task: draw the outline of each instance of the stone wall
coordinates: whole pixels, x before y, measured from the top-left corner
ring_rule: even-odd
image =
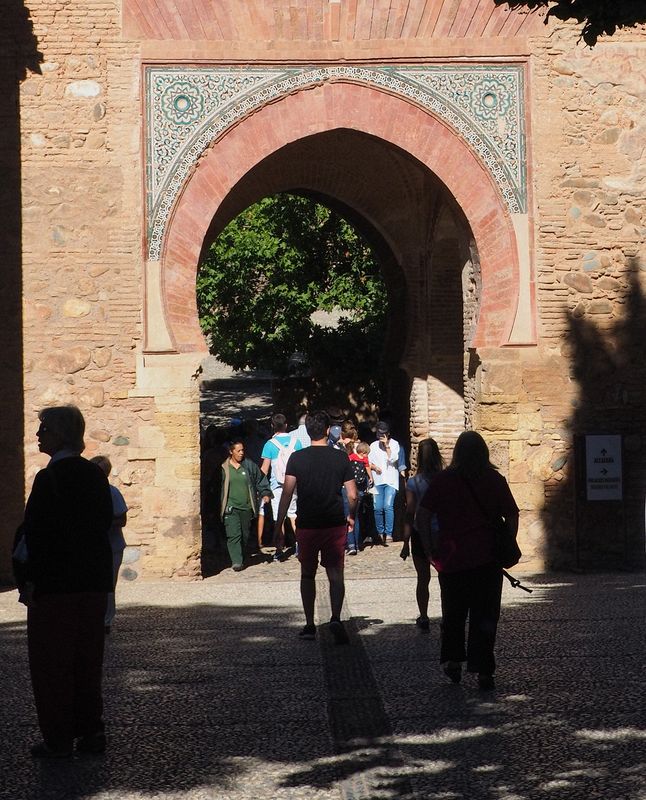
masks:
[[[24,285],[25,477],[27,490],[46,458],[38,454],[35,437],[37,411],[48,404],[76,403],[86,416],[86,455],[107,454],[113,462],[112,481],[122,490],[129,508],[123,576],[132,580],[141,574],[194,576],[198,572],[199,539],[196,527],[199,422],[195,387],[191,393],[190,373],[158,381],[154,388],[142,387],[136,373],[142,348],[142,309],[143,295],[140,80],[138,48],[121,39],[119,2],[32,2],[30,6],[38,44],[43,53],[42,75],[30,75],[22,85],[21,103]]]
[[[10,277],[0,310],[4,343],[2,436],[11,474],[24,475],[26,490],[45,459],[36,451],[36,412],[48,403],[77,402],[87,418],[87,456],[105,452],[114,463],[114,479],[130,506],[124,577],[148,575],[195,577],[199,570],[199,504],[197,368],[203,353],[148,353],[144,338],[165,344],[152,327],[165,321],[148,288],[160,280],[159,265],[144,263],[144,231],[141,60],[217,60],[221,62],[310,59],[313,51],[320,60],[422,60],[427,57],[528,60],[528,152],[530,203],[531,302],[539,311],[535,340],[522,347],[475,346],[471,339],[480,257],[490,260],[497,238],[486,229],[485,208],[477,225],[488,235],[487,253],[472,250],[468,234],[437,239],[434,256],[435,295],[459,306],[460,282],[466,307],[451,316],[453,329],[437,314],[435,342],[446,336],[433,369],[420,370],[415,348],[433,338],[420,296],[428,264],[421,252],[405,252],[401,266],[413,291],[402,314],[414,320],[404,358],[412,385],[413,438],[425,436],[446,405],[445,387],[465,377],[460,391],[450,388],[451,413],[442,434],[447,454],[461,417],[483,432],[522,509],[521,537],[529,563],[571,567],[595,561],[588,529],[596,524],[576,496],[572,437],[589,431],[624,435],[626,504],[620,522],[597,524],[596,555],[603,566],[604,535],[617,563],[643,564],[643,489],[646,479],[643,357],[645,258],[645,32],[639,29],[618,34],[590,51],[578,43],[573,27],[513,25],[499,12],[486,23],[481,1],[477,16],[482,25],[471,36],[460,20],[435,25],[425,3],[412,3],[420,19],[414,35],[379,25],[372,39],[362,3],[354,28],[342,2],[336,24],[316,28],[316,43],[308,42],[307,28],[273,39],[264,22],[250,14],[242,32],[219,35],[217,46],[159,32],[145,42],[145,21],[128,17],[130,41],[121,28],[122,3],[114,0],[34,0],[29,4],[36,44],[30,40],[29,15],[20,0],[10,0],[10,43],[21,30],[29,46],[0,48],[5,103],[0,131],[0,162],[10,179],[0,187]],[[18,493],[5,482],[7,518],[2,538],[4,575],[12,530],[19,511]],[[334,109],[334,85],[320,92],[321,108]],[[489,311],[494,315],[510,298],[495,297]],[[220,185],[212,163],[211,192]],[[406,133],[413,148],[417,124]],[[173,284],[183,298],[193,290]],[[19,374],[24,360],[24,403]],[[28,74],[27,61],[43,71]],[[259,139],[247,136],[249,153]],[[17,441],[25,428],[24,454]]]
[[[546,37],[533,40],[531,66],[531,136],[529,146],[533,193],[537,305],[539,310],[539,335],[537,348],[482,353],[480,408],[474,422],[495,443],[500,462],[509,459],[509,478],[523,512],[524,539],[549,565],[574,567],[636,565],[644,563],[644,486],[646,482],[642,340],[646,278],[644,191],[646,128],[644,122],[646,39],[643,32],[622,32],[591,50],[577,43],[577,34],[570,28],[559,28]],[[587,433],[623,434],[625,509],[587,502],[580,494],[581,463],[575,476],[574,437]],[[596,539],[595,552],[590,552],[590,539]]]

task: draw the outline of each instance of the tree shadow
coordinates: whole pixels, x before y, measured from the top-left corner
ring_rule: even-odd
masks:
[[[21,518],[24,504],[24,460],[23,445],[24,427],[22,315],[22,245],[20,115],[20,83],[29,72],[40,73],[40,64],[43,59],[35,36],[29,10],[21,0],[5,0],[2,6],[0,28],[0,167],[0,252],[2,256],[3,282],[0,298],[0,336],[2,340],[2,356],[0,360],[0,441],[5,457],[5,476],[0,486],[0,506],[3,510],[3,522],[0,534],[0,583],[11,580],[10,555],[14,532]]]
[[[551,479],[546,482],[546,501],[542,514],[546,535],[546,563],[549,568],[601,569],[642,569],[645,563],[644,510],[644,489],[646,477],[644,405],[646,380],[646,362],[643,357],[644,337],[646,330],[646,299],[640,281],[644,268],[635,258],[630,263],[622,317],[602,326],[578,309],[568,313],[567,349],[571,364],[570,375],[579,388],[572,415],[565,424],[572,443],[569,452],[563,453]],[[587,501],[585,473],[585,434],[621,435],[623,448],[623,501]]]
[[[8,797],[30,800],[78,800],[93,796],[149,797],[248,797],[329,798],[343,796],[381,800],[447,797],[474,800],[508,797],[615,797],[637,800],[643,788],[644,751],[642,657],[646,635],[641,624],[646,606],[646,582],[623,576],[579,576],[575,582],[535,576],[533,597],[507,596],[500,627],[498,690],[480,694],[469,679],[454,687],[438,672],[436,636],[418,634],[414,626],[358,617],[348,624],[351,645],[337,648],[322,628],[317,642],[301,642],[295,634],[302,621],[294,586],[294,607],[244,605],[244,590],[235,585],[217,585],[222,604],[123,606],[108,642],[105,689],[110,746],[106,757],[40,765],[24,757],[36,729],[27,674],[23,621],[0,624],[0,661],[5,677],[1,718],[4,742],[0,757]]]

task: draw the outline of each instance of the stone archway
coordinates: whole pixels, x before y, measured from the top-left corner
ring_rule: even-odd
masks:
[[[396,360],[414,384],[410,407],[413,440],[429,434],[431,413],[443,417],[444,427],[433,432],[448,443],[463,426],[474,400],[473,376],[465,366],[465,330],[471,348],[496,348],[531,336],[531,308],[528,271],[517,234],[528,220],[520,211],[519,198],[503,190],[508,177],[496,175],[450,124],[409,99],[374,86],[342,80],[327,81],[275,98],[235,120],[205,149],[198,148],[199,139],[185,147],[194,160],[184,181],[167,175],[167,188],[175,183],[174,200],[164,219],[163,236],[153,233],[160,217],[149,218],[149,259],[146,267],[145,346],[139,362],[138,384],[155,398],[165,450],[160,450],[153,493],[159,505],[155,526],[162,538],[173,538],[175,548],[187,534],[193,541],[183,572],[194,573],[199,557],[199,478],[194,469],[199,460],[197,445],[198,393],[193,376],[207,347],[199,326],[195,294],[196,269],[203,249],[237,212],[264,196],[284,189],[320,193],[351,207],[382,240],[391,266],[390,295],[403,288],[395,306],[408,327],[391,338],[398,350]],[[428,356],[433,331],[425,324],[432,255],[442,251],[437,242],[452,242],[444,257],[452,281],[450,315],[456,322],[455,336],[445,338],[460,346],[430,362]],[[467,278],[478,285],[477,303],[470,301],[466,319],[463,308],[464,282]],[[180,472],[187,477],[183,484],[176,481]],[[189,104],[189,90],[179,97]],[[397,269],[405,277],[397,285]]]
[[[306,136],[335,129],[359,130],[401,148],[430,169],[448,188],[469,222],[478,250],[482,275],[482,297],[474,345],[497,347],[512,340],[522,289],[518,245],[514,221],[491,174],[467,145],[443,122],[406,100],[373,88],[349,83],[328,83],[287,96],[278,102],[268,104],[229,130],[204,153],[181,190],[167,224],[159,266],[149,264],[149,273],[160,272],[154,283],[162,293],[153,305],[163,311],[166,336],[156,343],[148,339],[148,351],[203,352],[204,343],[197,319],[194,292],[195,272],[201,249],[215,211],[248,171],[277,150]]]

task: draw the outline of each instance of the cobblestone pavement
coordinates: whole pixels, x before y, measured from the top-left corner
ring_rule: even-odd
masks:
[[[3,696],[0,705],[0,797],[15,800],[188,800],[290,798],[373,800],[432,798],[447,800],[571,800],[584,799],[646,800],[646,683],[644,677],[646,578],[645,574],[554,575],[526,576],[531,596],[506,585],[499,638],[497,690],[480,694],[470,678],[455,687],[438,670],[438,591],[433,578],[430,635],[416,631],[413,564],[399,560],[397,546],[366,551],[348,562],[347,613],[351,645],[334,647],[324,627],[315,642],[302,642],[295,635],[303,623],[299,600],[297,563],[259,564],[235,575],[229,569],[199,583],[140,583],[119,585],[118,616],[108,642],[105,689],[110,751],[103,757],[78,757],[67,763],[37,763],[28,756],[28,748],[38,737],[27,672],[24,610],[13,591],[0,594],[0,661]],[[317,602],[321,622],[330,615],[324,581]]]

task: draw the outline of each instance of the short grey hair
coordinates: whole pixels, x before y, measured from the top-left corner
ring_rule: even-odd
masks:
[[[54,433],[61,441],[62,446],[77,453],[81,453],[85,448],[84,436],[85,426],[85,420],[80,410],[75,405],[65,405],[45,408],[41,410],[38,416],[41,423]]]

